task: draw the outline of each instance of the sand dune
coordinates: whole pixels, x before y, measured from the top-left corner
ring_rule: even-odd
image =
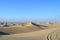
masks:
[[[0,31],[5,32],[10,34],[23,33],[35,31],[40,30],[40,28],[38,28],[38,27],[34,25],[30,22],[30,23],[18,24],[13,25],[9,24],[2,25],[0,28]]]
[[[60,40],[60,23],[56,23],[58,24],[52,24],[46,25],[48,24],[43,24],[44,26],[48,26],[48,28],[43,30],[43,29],[31,32],[18,34],[5,35],[2,35],[0,38],[0,40]],[[35,28],[36,25],[31,26],[34,28]],[[31,25],[31,24],[30,22],[28,26],[25,27],[27,27]],[[28,28],[27,30],[29,30]],[[38,28],[38,27],[37,26],[37,28]]]

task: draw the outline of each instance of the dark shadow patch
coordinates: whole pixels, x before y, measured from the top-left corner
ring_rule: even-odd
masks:
[[[8,26],[10,25],[7,24],[3,25],[3,27],[10,27]]]
[[[40,25],[33,23],[32,24],[38,27],[40,27]]]
[[[48,27],[48,26],[43,25],[39,25],[35,23],[32,23],[33,25],[41,29],[44,29]]]
[[[9,33],[1,32],[0,30],[0,35],[9,35]]]

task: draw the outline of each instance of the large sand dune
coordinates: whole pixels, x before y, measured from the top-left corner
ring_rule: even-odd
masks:
[[[49,24],[42,24],[38,27],[36,27],[40,25],[34,25],[36,24],[32,25],[30,22],[28,26],[24,26],[27,27],[29,26],[35,28],[35,26],[38,30],[39,29],[41,30],[32,31],[34,32],[30,31],[32,32],[22,33],[16,34],[6,35],[2,35],[0,36],[0,40],[60,40],[60,23],[52,24],[47,23]],[[40,27],[41,27],[44,27],[45,28],[45,29],[41,29]],[[46,26],[48,26],[47,30],[46,28],[45,27]],[[29,30],[28,28],[27,30]],[[25,25],[26,25],[26,24],[25,23]],[[25,28],[24,27],[24,29],[25,29]],[[34,29],[33,28],[33,30],[34,30]],[[2,31],[2,30],[1,29],[1,31]],[[4,31],[4,30],[3,29],[3,31]],[[20,31],[21,31],[21,30],[20,29]]]
[[[36,31],[38,30],[45,29],[47,27],[43,28],[44,26],[36,24],[36,23],[29,22],[29,23],[16,24],[12,24],[11,26],[11,24],[7,24],[3,25],[0,27],[0,31],[11,34],[23,33]]]

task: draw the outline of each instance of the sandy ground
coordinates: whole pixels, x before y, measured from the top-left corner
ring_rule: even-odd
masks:
[[[60,28],[51,28],[53,29],[48,29],[40,31],[31,32],[27,33],[19,34],[8,35],[0,37],[0,40],[49,40],[47,37],[49,33],[53,32],[58,29]]]
[[[43,30],[36,31],[27,33],[18,34],[6,35],[4,37],[4,35],[0,37],[0,40],[60,40],[60,28],[57,23],[56,27],[54,27]]]

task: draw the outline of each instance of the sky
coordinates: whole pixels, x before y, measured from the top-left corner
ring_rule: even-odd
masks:
[[[59,21],[60,19],[60,0],[0,0],[0,21]]]

